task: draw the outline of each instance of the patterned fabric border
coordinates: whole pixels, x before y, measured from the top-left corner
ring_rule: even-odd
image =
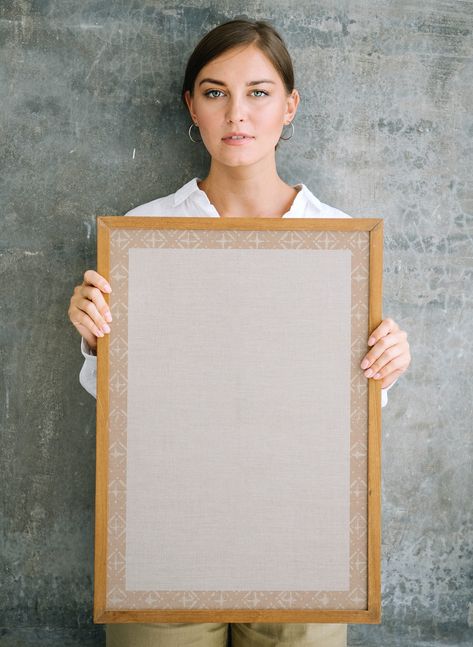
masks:
[[[110,250],[110,279],[115,288],[109,299],[114,324],[110,338],[110,374],[108,527],[107,572],[107,607],[112,610],[133,609],[365,609],[367,605],[367,402],[368,393],[367,380],[358,367],[366,351],[368,332],[369,254],[369,232],[357,232],[214,230],[184,230],[160,229],[152,230],[119,229],[111,231]],[[350,250],[352,255],[351,278],[352,298],[350,448],[350,591],[127,591],[125,586],[126,526],[127,381],[127,338],[128,249],[137,248],[237,248]]]

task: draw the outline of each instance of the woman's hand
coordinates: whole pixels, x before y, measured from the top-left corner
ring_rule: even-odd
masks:
[[[105,278],[93,270],[86,270],[84,274],[84,280],[82,284],[75,287],[73,295],[70,300],[70,305],[68,311],[68,315],[72,323],[81,335],[85,339],[92,350],[96,350],[97,344],[97,337],[103,337],[105,333],[109,333],[111,328],[107,325],[113,320],[108,306],[102,294],[111,292],[111,288]]]
[[[363,359],[361,363],[361,368],[365,369],[364,373],[367,378],[382,379],[381,386],[383,388],[390,386],[401,374],[407,370],[411,360],[407,338],[407,332],[400,330],[399,325],[391,319],[388,318],[383,320],[379,326],[372,332],[368,341],[368,345],[372,347]]]

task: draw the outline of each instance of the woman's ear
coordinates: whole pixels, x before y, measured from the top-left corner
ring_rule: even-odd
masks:
[[[193,115],[193,100],[189,90],[185,90],[184,96],[190,115],[193,122],[195,123],[197,118],[196,117],[194,113]]]
[[[285,120],[288,124],[294,119],[300,100],[300,96],[297,89],[293,89],[293,90],[287,99],[287,106],[285,116]]]

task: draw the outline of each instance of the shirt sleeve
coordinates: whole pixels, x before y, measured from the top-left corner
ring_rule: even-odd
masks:
[[[387,405],[388,401],[388,396],[387,391],[396,383],[398,378],[396,378],[392,384],[387,387],[383,389],[381,389],[381,406],[383,407]]]
[[[96,388],[97,366],[97,359],[96,355],[89,346],[85,339],[81,336],[81,351],[84,358],[84,362],[79,375],[79,381],[83,388],[96,399]]]

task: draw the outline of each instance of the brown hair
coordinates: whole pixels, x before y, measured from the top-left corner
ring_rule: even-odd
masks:
[[[245,44],[254,44],[266,55],[280,75],[288,94],[294,89],[294,72],[291,58],[282,37],[278,33],[271,25],[263,21],[254,21],[246,19],[234,19],[219,25],[206,34],[199,42],[189,58],[186,69],[182,88],[181,97],[186,107],[185,93],[188,89],[193,96],[194,84],[197,76],[202,68],[209,62],[231,48]]]

